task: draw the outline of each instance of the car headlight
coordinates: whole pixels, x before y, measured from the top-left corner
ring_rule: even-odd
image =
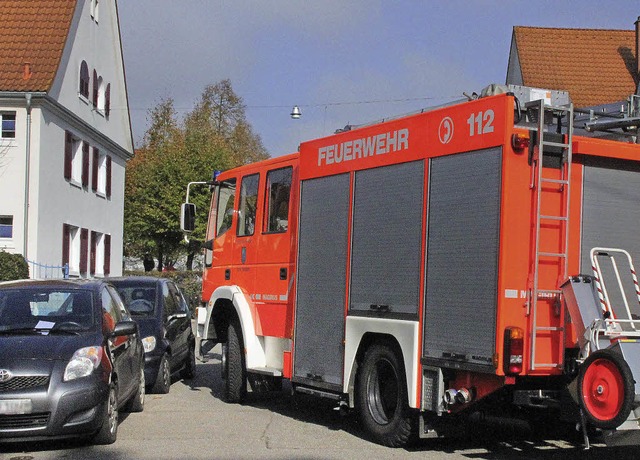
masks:
[[[65,369],[63,380],[65,382],[90,375],[99,365],[102,359],[102,355],[103,351],[102,347],[94,346],[79,349],[75,352]]]
[[[156,340],[155,336],[148,336],[144,338],[143,337],[142,341],[145,353],[148,353],[154,350],[156,346]]]

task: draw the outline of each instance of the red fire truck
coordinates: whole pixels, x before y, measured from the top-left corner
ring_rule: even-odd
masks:
[[[367,437],[386,446],[402,446],[414,435],[425,437],[475,412],[495,412],[513,417],[562,415],[582,425],[586,443],[589,427],[609,433],[638,427],[640,380],[640,294],[632,260],[640,256],[640,147],[633,137],[615,141],[611,129],[637,130],[639,119],[620,115],[606,120],[592,118],[574,128],[575,113],[566,93],[511,86],[506,88],[491,86],[486,96],[370,125],[343,129],[333,135],[300,144],[300,152],[229,170],[215,177],[208,223],[199,325],[201,340],[222,344],[222,373],[225,398],[232,403],[243,400],[249,383],[253,390],[277,388],[287,378],[295,391],[330,398],[343,408],[356,410]],[[578,135],[577,129],[594,131],[605,124],[604,138]],[[192,218],[194,205],[185,203],[182,215]],[[191,219],[183,220],[183,231],[193,230]]]

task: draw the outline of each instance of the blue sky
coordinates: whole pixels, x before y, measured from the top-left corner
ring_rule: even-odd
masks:
[[[244,99],[248,120],[272,156],[295,152],[300,142],[330,134],[347,124],[360,124],[410,112],[460,98],[463,92],[479,91],[490,83],[503,83],[505,79],[513,25],[632,30],[640,12],[639,1],[541,1],[329,0],[300,1],[286,0],[119,0],[118,4],[134,140],[138,146],[147,128],[148,110],[164,99],[172,97],[180,116],[192,109],[205,86],[229,77],[236,93]],[[303,111],[300,119],[292,120],[289,115],[294,104]]]

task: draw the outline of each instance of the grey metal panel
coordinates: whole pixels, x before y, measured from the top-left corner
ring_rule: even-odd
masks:
[[[477,365],[491,365],[495,346],[496,305],[497,297],[497,264],[498,258],[501,176],[501,148],[490,149],[432,159],[430,170],[429,187],[426,290],[424,348],[424,357]]]
[[[417,314],[419,301],[421,249],[423,215],[424,161],[419,161],[365,170],[357,172],[355,178],[350,305],[350,310],[371,311],[371,304],[389,306],[389,312]]]
[[[350,189],[350,178],[348,174],[303,181],[301,185],[301,208],[300,218],[297,297],[295,332],[294,377],[307,378],[333,384],[342,384],[344,313],[344,306],[346,291],[346,275]]]
[[[640,169],[636,164],[609,159],[587,159],[584,170],[583,212],[581,254],[581,273],[592,274],[589,252],[594,247],[604,247],[624,249],[630,253],[636,265],[640,263]],[[616,256],[616,261],[624,280],[625,291],[632,313],[640,315],[640,310],[628,269],[628,264],[625,259]],[[611,303],[621,305],[621,296],[617,294],[617,283],[611,275],[612,269],[605,259],[602,264],[605,283],[609,291]]]

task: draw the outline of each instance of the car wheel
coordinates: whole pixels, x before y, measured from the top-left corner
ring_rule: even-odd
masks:
[[[142,412],[144,408],[145,396],[145,383],[144,368],[141,368],[140,372],[140,376],[138,388],[134,395],[128,403],[127,410],[130,412]]]
[[[171,382],[171,375],[168,357],[166,353],[162,357],[160,363],[158,373],[156,379],[152,389],[152,393],[165,394],[169,393]]]
[[[247,379],[245,365],[245,360],[243,350],[241,331],[240,327],[237,321],[233,321],[228,325],[226,356],[226,365],[227,377],[225,381],[224,392],[225,400],[230,403],[239,403],[243,401],[246,395],[247,388],[246,383]]]
[[[196,366],[195,345],[195,341],[191,341],[189,346],[189,350],[185,362],[184,366],[181,372],[181,377],[185,379],[193,379],[196,374]]]
[[[109,395],[106,404],[107,405],[102,427],[93,440],[94,444],[105,445],[114,443],[117,437],[118,421],[118,411],[117,394],[115,386],[111,384],[109,391]]]
[[[391,447],[402,447],[410,440],[413,429],[413,416],[409,410],[404,367],[397,353],[391,347],[383,345],[374,345],[367,350],[361,367],[359,371],[357,385],[357,409],[360,420],[368,436],[375,442]]]

